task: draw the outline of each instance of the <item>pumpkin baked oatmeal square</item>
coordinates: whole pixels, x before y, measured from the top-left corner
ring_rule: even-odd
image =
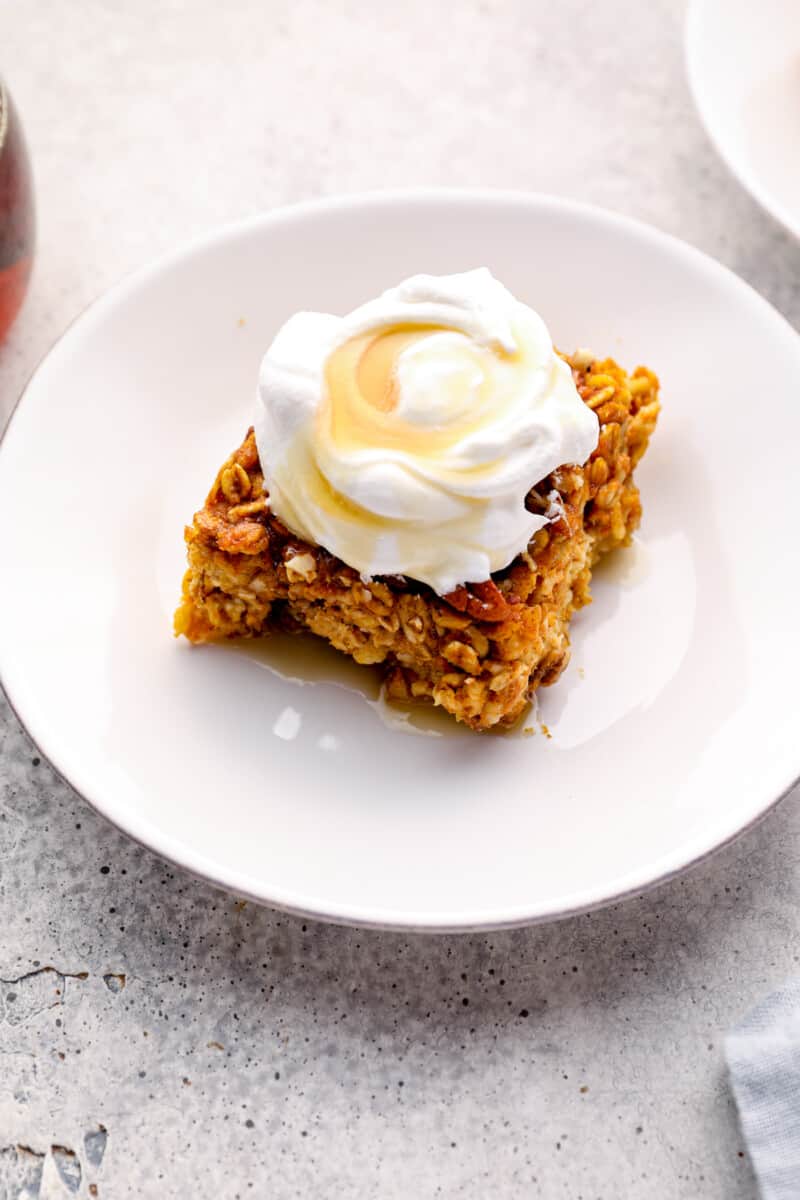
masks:
[[[585,463],[559,467],[527,493],[526,509],[550,517],[508,567],[440,596],[431,587],[400,575],[367,578],[328,551],[295,535],[271,510],[253,429],[221,468],[204,505],[185,532],[188,554],[182,600],[175,616],[175,632],[196,643],[265,635],[275,629],[314,633],[361,664],[380,664],[390,700],[434,703],[476,731],[515,724],[538,686],[553,684],[570,660],[569,623],[574,612],[590,602],[591,569],[601,556],[628,543],[641,518],[641,502],[633,471],[648,447],[659,414],[658,381],[654,373],[641,365],[629,375],[615,361],[580,352],[566,358],[581,400],[596,414],[599,424],[598,445]]]

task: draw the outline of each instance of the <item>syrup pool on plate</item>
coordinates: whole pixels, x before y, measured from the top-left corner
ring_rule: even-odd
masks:
[[[216,649],[248,658],[291,687],[291,692],[287,692],[287,703],[274,722],[272,732],[283,740],[292,740],[299,731],[302,718],[302,689],[310,686],[342,689],[359,698],[369,707],[384,726],[398,733],[427,737],[443,737],[530,736],[530,731],[540,731],[534,702],[512,728],[478,734],[456,721],[442,709],[428,705],[404,705],[388,701],[385,697],[380,668],[358,664],[319,638],[275,632],[265,637],[220,644]],[[327,748],[335,750],[334,739]]]

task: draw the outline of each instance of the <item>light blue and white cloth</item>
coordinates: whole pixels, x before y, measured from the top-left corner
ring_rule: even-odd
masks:
[[[757,1005],[726,1037],[725,1050],[742,1128],[764,1200],[800,1200],[800,978],[788,982]]]

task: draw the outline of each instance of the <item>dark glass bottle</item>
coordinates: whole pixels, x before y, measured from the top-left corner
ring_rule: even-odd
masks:
[[[32,266],[35,232],[35,217],[32,178],[27,150],[18,117],[7,89],[0,80],[0,339],[4,337],[19,310],[26,292]]]

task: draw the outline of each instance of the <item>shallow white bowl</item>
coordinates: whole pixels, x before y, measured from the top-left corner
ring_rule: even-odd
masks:
[[[689,81],[699,113],[712,141],[734,175],[761,205],[796,236],[800,238],[800,2],[790,0],[691,0],[687,13],[685,46]]]
[[[696,251],[638,223],[557,199],[512,194],[423,192],[347,198],[281,211],[213,234],[125,281],[77,321],[36,372],[12,420],[0,454],[0,507],[4,520],[0,668],[11,702],[43,752],[82,795],[118,826],[165,857],[242,895],[337,921],[440,930],[525,923],[595,906],[672,874],[716,848],[764,813],[800,774],[795,461],[800,434],[800,340],[778,314],[734,275]],[[306,638],[262,648],[190,647],[170,634],[183,566],[182,528],[250,421],[258,361],[281,320],[300,306],[344,312],[412,271],[458,271],[483,264],[545,316],[560,347],[585,346],[661,372],[664,416],[639,474],[646,514],[637,545],[597,575],[594,604],[575,618],[573,664],[555,687],[542,691],[535,736],[476,736],[443,719],[392,723],[374,700],[372,673],[331,652],[316,654]]]

